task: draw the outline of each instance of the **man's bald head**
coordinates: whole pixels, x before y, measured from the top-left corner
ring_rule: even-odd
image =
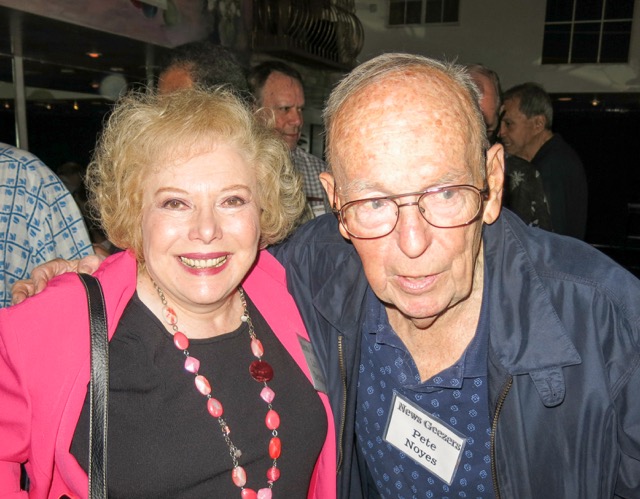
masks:
[[[394,117],[395,128],[387,130],[389,134],[403,134],[402,127],[415,130],[416,126],[423,127],[425,133],[441,135],[442,146],[453,140],[465,144],[468,164],[482,169],[484,162],[484,152],[487,147],[484,122],[478,106],[479,94],[464,67],[409,54],[384,54],[358,66],[335,88],[329,99],[324,113],[325,127],[327,131],[327,156],[335,175],[339,176],[341,166],[348,164],[350,154],[355,153],[349,144],[360,132],[365,133],[368,126]],[[458,131],[457,135],[449,133],[453,127]]]

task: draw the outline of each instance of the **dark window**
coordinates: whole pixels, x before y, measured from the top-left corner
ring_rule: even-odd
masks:
[[[602,8],[603,0],[582,0],[576,2],[575,7],[575,21],[590,21],[597,20],[599,21],[602,17]]]
[[[606,3],[605,12],[605,19],[630,19],[633,17],[634,1],[620,1],[610,0]]]
[[[634,0],[547,0],[542,57],[542,64],[619,63],[628,63]]]
[[[418,24],[420,23],[422,7],[422,0],[390,0],[389,7],[389,25],[395,25]]]
[[[561,24],[557,25],[553,24],[545,26],[542,62],[549,64],[557,64],[566,63],[569,59],[571,36],[571,25],[567,24]]]
[[[571,21],[572,17],[573,9],[572,3],[565,0],[547,0],[546,17],[546,21],[550,22]]]
[[[605,24],[605,30],[602,35],[602,41],[600,53],[600,62],[605,63],[626,63],[628,59],[628,52],[630,44],[631,34],[631,22],[610,22]]]
[[[459,0],[389,0],[389,13],[388,24],[392,26],[416,24],[432,24],[457,23],[459,14]]]
[[[425,23],[429,24],[436,23],[438,24],[443,23],[453,23],[458,22],[458,0],[426,0]]]
[[[600,23],[579,23],[574,25],[572,44],[571,63],[598,63],[598,51],[600,32]]]

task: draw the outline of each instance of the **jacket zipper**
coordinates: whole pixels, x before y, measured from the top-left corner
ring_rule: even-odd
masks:
[[[340,375],[343,389],[342,404],[342,412],[341,423],[339,431],[338,455],[337,472],[340,473],[343,463],[343,442],[345,426],[347,399],[347,382],[344,358],[343,337],[339,335],[338,340],[338,351]]]
[[[498,420],[504,402],[513,382],[513,377],[510,376],[502,391],[498,400],[492,424],[490,441],[491,453],[491,467],[494,490],[496,499],[500,499],[500,493],[497,474],[495,443],[495,439]]]

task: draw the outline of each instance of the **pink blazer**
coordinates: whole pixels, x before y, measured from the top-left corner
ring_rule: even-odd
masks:
[[[75,274],[65,274],[52,281],[45,291],[19,305],[0,310],[0,496],[8,498],[26,498],[28,493],[19,490],[20,463],[25,463],[32,484],[28,497],[41,498],[59,498],[64,495],[74,498],[87,496],[88,477],[70,453],[69,449],[85,396],[90,373],[88,318],[85,290]],[[310,372],[296,335],[309,339],[292,297],[287,292],[284,268],[267,252],[262,251],[254,268],[243,284],[244,288],[282,343],[310,380]],[[137,269],[135,259],[128,253],[124,252],[107,258],[95,275],[100,279],[105,296],[110,339],[127,304],[135,291]],[[327,414],[328,430],[324,446],[316,464],[308,497],[316,499],[336,498],[336,457],[334,421],[327,396],[319,393]]]

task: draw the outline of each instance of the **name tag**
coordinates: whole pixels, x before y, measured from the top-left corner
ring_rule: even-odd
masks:
[[[322,371],[320,368],[316,355],[310,342],[304,338],[298,336],[299,341],[308,366],[311,376],[314,388],[318,391],[326,394],[327,392],[326,382]]]
[[[451,485],[461,458],[466,442],[466,437],[453,429],[437,418],[425,411],[394,391],[389,417],[383,438],[387,442],[412,459],[418,464],[449,485]]]

